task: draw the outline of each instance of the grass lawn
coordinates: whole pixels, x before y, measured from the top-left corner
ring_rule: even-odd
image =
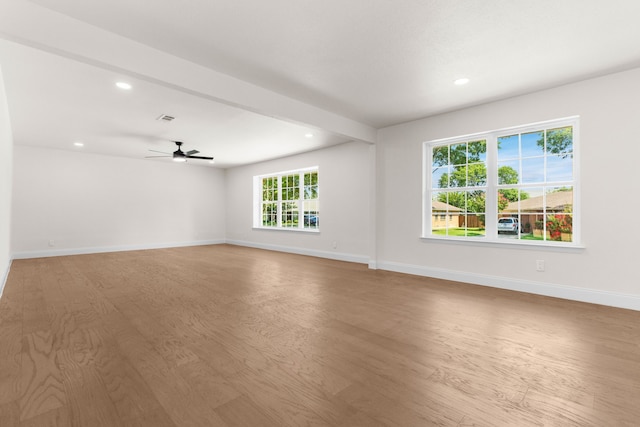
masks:
[[[469,228],[465,230],[465,228],[449,228],[448,231],[449,231],[448,236],[468,236],[470,237],[475,236],[485,236],[485,228]],[[433,235],[440,235],[442,236],[447,235],[447,229],[440,229],[434,230],[432,232]]]
[[[463,237],[466,236],[470,237],[479,236],[485,236],[485,228],[470,228],[466,229],[466,235],[464,228],[448,228],[448,236],[459,236]],[[542,236],[535,236],[531,233],[521,233],[520,236],[520,240],[537,241],[542,241],[544,240]],[[443,236],[447,235],[447,229],[439,229],[435,230],[432,230],[432,235]],[[517,236],[511,235],[515,238]]]
[[[540,241],[544,240],[542,236],[537,237],[532,234],[521,234],[520,239],[523,240],[529,240]]]

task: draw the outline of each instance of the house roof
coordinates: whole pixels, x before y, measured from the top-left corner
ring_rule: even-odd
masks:
[[[509,203],[503,212],[516,212],[519,210],[522,212],[541,212],[544,210],[558,212],[564,211],[565,207],[573,205],[573,191],[559,191],[546,194],[547,195],[534,197],[518,202]],[[546,196],[546,204],[544,202]]]
[[[440,201],[435,200],[433,201],[432,202],[432,211],[437,212],[460,212],[463,210],[457,207]]]

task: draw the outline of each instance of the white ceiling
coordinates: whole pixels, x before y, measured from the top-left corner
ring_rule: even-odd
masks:
[[[156,2],[145,0],[113,0],[106,2],[79,0],[3,0],[0,11],[0,64],[3,71],[16,143],[72,149],[72,141],[83,140],[86,151],[143,158],[149,148],[172,151],[171,140],[185,140],[185,147],[216,157],[216,167],[229,167],[302,152],[352,140],[375,142],[375,129],[465,107],[640,66],[640,0],[482,0],[340,0],[271,0]],[[133,90],[125,93],[114,88],[114,82],[123,79],[133,84]],[[154,120],[161,113],[178,117],[171,124]],[[466,86],[455,86],[452,82],[462,76],[472,80]],[[314,138],[303,137],[312,131]]]
[[[215,167],[227,167],[289,155],[343,142],[345,139],[330,133],[275,119],[152,83],[28,47],[0,40],[0,57],[11,58],[2,68],[9,100],[14,138],[18,144],[78,150],[73,144],[81,141],[85,146],[81,149],[92,153],[141,158],[160,154],[147,151],[156,150],[171,153],[177,148],[172,141],[184,141],[183,150],[199,149],[201,156],[215,157]],[[129,91],[122,91],[115,86],[116,81],[128,81],[134,87]],[[170,122],[155,120],[163,113],[176,118]],[[208,166],[206,161],[188,161]],[[306,133],[312,133],[314,138],[305,138]]]

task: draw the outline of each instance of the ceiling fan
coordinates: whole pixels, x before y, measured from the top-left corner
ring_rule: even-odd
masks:
[[[197,150],[192,150],[184,152],[180,149],[184,142],[178,141],[172,141],[178,146],[177,150],[172,153],[163,152],[155,150],[150,150],[148,151],[159,153],[166,154],[162,156],[147,156],[144,158],[151,158],[172,157],[173,161],[178,162],[186,162],[187,159],[197,159],[208,160],[212,161],[214,157],[196,156],[194,155],[200,152]]]

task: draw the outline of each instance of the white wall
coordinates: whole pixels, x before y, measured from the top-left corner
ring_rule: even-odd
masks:
[[[220,241],[366,263],[386,269],[636,309],[640,311],[640,281],[637,271],[636,214],[640,209],[640,198],[635,194],[640,146],[637,142],[640,131],[640,68],[604,77],[382,129],[376,146],[355,142],[277,160],[222,171],[217,169],[18,146],[13,147],[13,192],[11,249],[15,258],[103,250],[183,245]],[[422,142],[574,115],[580,115],[582,234],[585,249],[528,248],[499,245],[446,242],[420,239],[421,221]],[[319,165],[321,189],[321,233],[305,233],[253,229],[253,176]],[[11,139],[4,95],[0,86],[0,273],[9,266],[8,238],[11,185]],[[546,272],[535,272],[535,260],[545,259]]]
[[[11,127],[8,108],[2,74],[0,69],[0,294],[1,296],[11,262],[10,249],[11,203],[12,181],[12,155],[13,145]]]
[[[224,171],[200,166],[95,155],[80,152],[55,150],[15,145],[14,150],[14,166],[12,251],[15,258],[126,249],[146,248],[220,242],[225,240]],[[52,239],[54,246],[48,245]]]
[[[227,239],[230,243],[367,263],[370,255],[372,239],[370,232],[371,221],[369,204],[372,194],[373,161],[371,155],[372,145],[358,142],[352,142],[321,150],[280,159],[227,170]],[[320,200],[320,233],[253,229],[253,176],[297,169],[313,166],[319,166]],[[334,249],[333,242],[337,245]]]
[[[378,134],[377,196],[378,216],[378,266],[382,268],[464,281],[631,308],[640,309],[640,276],[638,272],[637,214],[640,210],[637,188],[640,153],[640,69],[603,77],[383,129]],[[582,234],[585,250],[526,249],[509,246],[457,243],[420,239],[421,217],[422,142],[426,141],[564,117],[580,115]],[[546,260],[546,272],[535,272],[536,259]]]

